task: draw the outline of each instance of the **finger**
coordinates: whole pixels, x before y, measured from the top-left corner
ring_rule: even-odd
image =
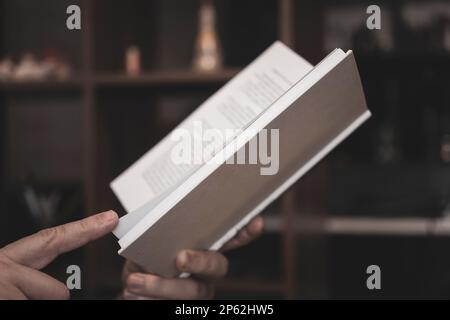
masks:
[[[18,288],[12,285],[0,283],[0,300],[26,300],[27,298]]]
[[[200,278],[208,278],[212,279],[219,278],[225,276],[228,270],[228,261],[221,253],[212,251],[205,251],[183,250],[177,257],[176,261],[176,265],[179,270],[183,272],[187,272],[195,275]]]
[[[182,279],[178,278],[172,279],[165,279],[154,275],[138,273],[133,273],[127,280],[127,285],[126,290],[135,295],[149,298],[158,299],[190,300],[199,299],[208,299],[212,298],[213,292],[212,286],[204,282],[198,281],[191,279]]]
[[[225,244],[221,249],[221,251],[225,251],[237,248],[245,245],[249,243],[255,239],[260,236],[263,231],[264,227],[264,220],[261,216],[257,216],[245,227],[239,231],[237,235],[232,239]]]
[[[33,269],[18,265],[17,264],[15,273],[12,280],[28,299],[39,300],[66,300],[70,298],[70,292],[64,284],[49,276],[48,275]]]
[[[109,211],[77,221],[56,227],[43,230],[37,233],[17,241],[3,248],[2,252],[15,262],[37,269],[40,269],[44,267],[60,254],[67,252],[82,246],[112,231],[117,224],[118,220],[117,214],[113,211]]]
[[[129,260],[128,259],[125,263],[122,274],[122,283],[124,287],[126,286],[126,282],[131,273],[144,273],[145,271],[144,269],[135,263]]]

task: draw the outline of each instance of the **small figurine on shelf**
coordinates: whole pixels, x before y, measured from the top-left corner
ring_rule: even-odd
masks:
[[[0,60],[0,81],[3,81],[11,79],[12,75],[13,75],[14,65],[13,61],[11,59],[7,58],[6,59]]]
[[[25,53],[20,60],[16,63],[12,60],[8,58],[0,60],[0,81],[6,81],[10,80],[19,81],[42,81],[50,79],[60,80],[61,81],[66,80],[72,76],[72,68],[67,59],[57,54],[50,52],[46,52],[41,59],[37,59],[33,53]]]
[[[14,80],[22,81],[23,80],[37,80],[41,79],[46,71],[41,70],[38,63],[33,54],[27,53],[23,55],[21,60],[15,69],[13,75]]]
[[[57,55],[47,54],[39,64],[43,74],[43,78],[53,78],[61,81],[69,79],[72,75],[72,69],[69,63],[65,59],[60,57]]]
[[[195,69],[202,71],[213,71],[222,68],[222,55],[220,43],[216,28],[216,13],[213,4],[208,0],[204,0],[200,8],[199,15],[199,29],[196,41],[195,48],[194,59],[193,63]]]
[[[140,74],[141,72],[141,57],[139,48],[136,46],[131,46],[126,50],[125,63],[126,69],[126,73],[130,76],[136,76]]]

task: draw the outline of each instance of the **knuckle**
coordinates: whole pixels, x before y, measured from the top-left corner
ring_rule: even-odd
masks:
[[[203,270],[209,273],[214,271],[216,268],[216,264],[217,266],[216,260],[213,255],[209,255],[207,256],[205,255],[201,260],[202,263],[201,264],[203,268]]]
[[[211,254],[205,263],[206,263],[205,267],[205,271],[209,274],[215,275],[218,276],[223,276],[227,273],[228,269],[228,261],[226,257],[219,253],[214,252],[216,253],[211,253]]]
[[[79,226],[82,231],[86,231],[89,230],[90,225],[87,219],[83,219],[79,221]],[[96,216],[94,219],[98,219]]]
[[[58,249],[55,245],[58,241],[59,238],[64,237],[65,231],[65,230],[64,226],[58,226],[60,227],[55,227],[44,229],[38,232],[38,235],[40,239],[41,242],[42,240],[43,247],[49,249],[49,248],[53,248],[55,250],[54,254],[57,255],[59,254]]]
[[[50,228],[44,229],[38,232],[38,237],[39,235],[40,239],[46,243],[50,244],[54,242],[57,239],[59,232],[58,228],[54,227]]]
[[[152,275],[145,275],[143,278],[142,287],[141,285],[137,291],[145,295],[152,296],[155,294],[159,293],[164,294],[166,287],[163,282],[160,278]],[[129,281],[127,288],[131,288],[130,283]],[[136,291],[136,289],[133,290]]]

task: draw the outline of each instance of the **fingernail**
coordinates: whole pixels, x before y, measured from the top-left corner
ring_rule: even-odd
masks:
[[[189,252],[185,250],[186,251],[182,251],[178,256],[177,263],[178,261],[178,267],[180,270],[181,271],[186,270],[188,265],[190,261],[190,256]]]
[[[102,212],[102,217],[103,221],[108,222],[116,221],[118,218],[118,217],[117,213],[111,210],[103,213]]]
[[[130,275],[130,276],[127,283],[127,288],[132,291],[136,290],[140,290],[144,285],[145,280],[143,275],[137,273]]]

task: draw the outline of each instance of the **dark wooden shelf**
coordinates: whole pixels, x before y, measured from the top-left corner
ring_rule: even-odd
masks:
[[[238,73],[240,69],[224,69],[224,70],[209,72],[198,72],[191,70],[161,71],[143,74],[136,76],[129,76],[125,74],[106,74],[108,73],[96,75],[94,81],[96,86],[101,87],[143,87],[181,85],[196,85],[224,83],[228,81]]]
[[[26,80],[20,81],[16,80],[0,81],[0,91],[7,92],[40,91],[74,91],[81,90],[82,86],[82,80],[78,78],[66,80]]]
[[[446,53],[429,53],[425,52],[421,53],[404,53],[400,52],[396,53],[363,54],[359,54],[356,52],[355,54],[358,64],[375,67],[384,66],[392,68],[405,68],[409,69],[426,66],[439,66],[447,68],[450,64],[450,56]]]

